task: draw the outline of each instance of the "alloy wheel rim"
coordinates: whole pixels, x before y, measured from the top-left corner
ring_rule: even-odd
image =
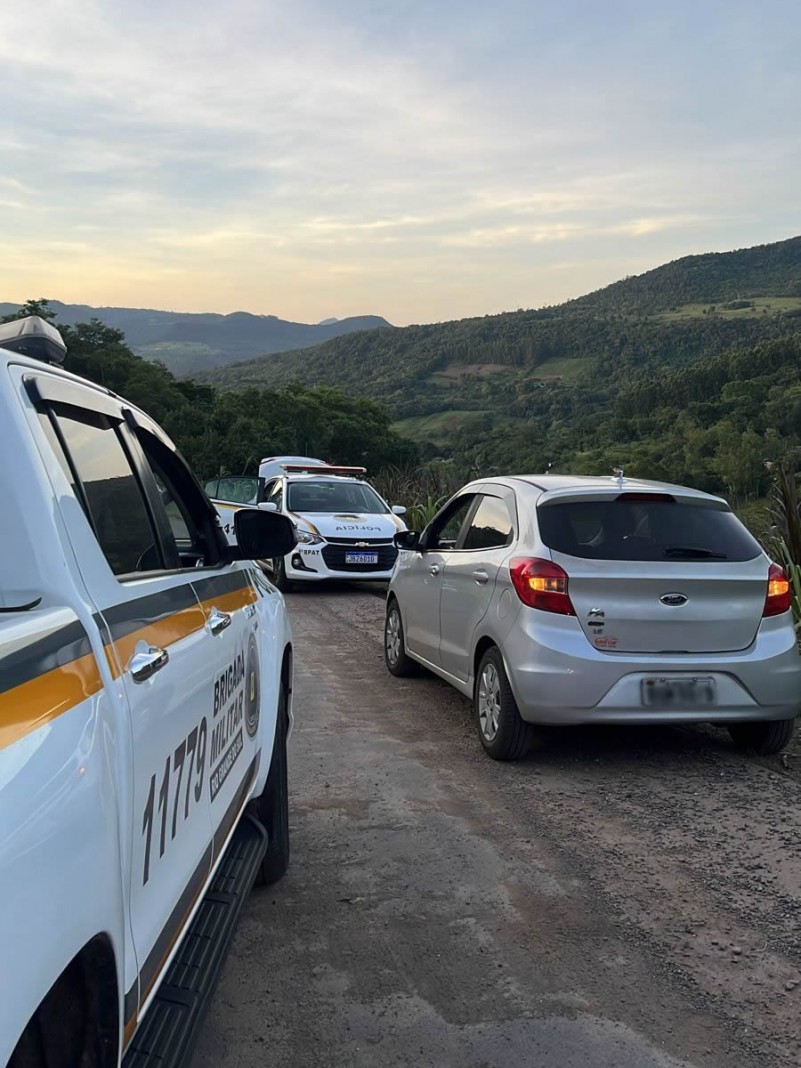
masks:
[[[482,671],[479,682],[478,699],[478,712],[479,724],[483,737],[489,742],[493,741],[498,731],[501,708],[500,681],[497,670],[493,664],[488,663]]]
[[[387,620],[386,635],[386,646],[387,658],[391,664],[396,664],[399,658],[400,652],[400,623],[399,616],[396,610],[390,612]]]

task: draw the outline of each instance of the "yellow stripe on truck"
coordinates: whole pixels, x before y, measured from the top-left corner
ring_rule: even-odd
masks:
[[[106,644],[106,654],[112,674],[115,678],[120,674],[120,668],[114,655],[115,651],[124,672],[139,642],[165,648],[205,628],[206,616],[198,604],[150,623],[141,628],[123,636],[114,638],[111,645]]]
[[[257,601],[258,596],[253,586],[207,599],[201,602],[202,608],[207,619],[213,609],[217,609],[221,612],[232,613]]]
[[[94,655],[88,654],[52,670],[0,694],[0,749],[10,746],[28,734],[47,724],[100,691],[102,687],[102,681]]]

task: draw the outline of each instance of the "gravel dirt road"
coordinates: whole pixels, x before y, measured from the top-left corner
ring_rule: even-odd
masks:
[[[383,591],[335,589],[288,595],[296,643],[295,730],[290,744],[292,855],[290,871],[277,887],[254,892],[246,908],[195,1054],[194,1068],[428,1066],[439,1068],[665,1068],[681,1064],[705,1068],[775,1068],[801,1065],[801,751],[796,744],[783,760],[749,758],[736,752],[724,732],[707,729],[580,729],[543,731],[529,757],[518,764],[497,764],[482,754],[466,700],[431,675],[403,681],[388,676],[382,660]]]

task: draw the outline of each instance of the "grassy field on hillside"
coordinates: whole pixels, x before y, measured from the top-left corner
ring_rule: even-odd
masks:
[[[481,426],[489,417],[495,425],[499,418],[497,413],[486,411],[464,410],[452,410],[428,415],[410,417],[396,422],[391,426],[395,432],[410,440],[418,442],[429,441],[439,445],[447,445],[453,432],[473,424]]]
[[[545,380],[557,378],[570,381],[577,379],[580,375],[592,365],[593,360],[588,358],[555,357],[540,364],[531,372],[531,378]]]
[[[742,301],[734,301],[713,305],[706,303],[690,303],[653,317],[662,321],[681,321],[700,318],[707,315],[717,316],[723,318],[751,318],[766,315],[777,315],[789,311],[801,310],[801,297],[784,296],[780,297],[763,296],[759,297],[746,298]],[[727,304],[742,304],[747,305],[743,307],[727,307]]]

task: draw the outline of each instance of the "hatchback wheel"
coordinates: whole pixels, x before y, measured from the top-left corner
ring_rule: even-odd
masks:
[[[417,674],[419,670],[419,665],[407,655],[405,648],[405,640],[401,615],[397,601],[393,598],[387,605],[384,633],[384,654],[386,666],[390,673],[397,677],[407,677]]]
[[[531,727],[521,717],[509,684],[500,652],[496,647],[492,647],[483,655],[477,672],[474,695],[474,710],[479,738],[486,752],[493,758],[499,760],[514,760],[524,756],[529,747],[531,739]]]
[[[792,718],[787,720],[760,721],[730,724],[728,730],[733,740],[738,747],[745,750],[751,750],[760,755],[769,755],[778,753],[788,745],[793,735],[795,722]]]

